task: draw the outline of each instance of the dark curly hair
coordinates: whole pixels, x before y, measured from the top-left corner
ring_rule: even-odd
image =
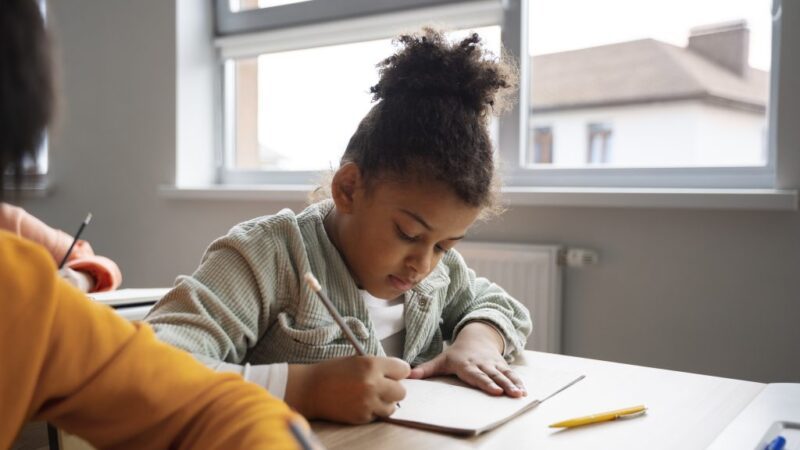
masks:
[[[400,48],[397,53],[379,63],[380,81],[370,89],[377,103],[362,120],[349,142],[340,163],[352,162],[359,166],[366,185],[382,179],[402,180],[406,182],[437,181],[445,184],[468,205],[481,208],[494,206],[496,180],[493,152],[488,130],[490,115],[499,113],[508,105],[517,84],[516,66],[505,58],[501,58],[484,49],[481,38],[475,33],[457,43],[449,42],[442,31],[425,27],[420,33],[399,36],[395,42]]]
[[[54,97],[52,78],[49,40],[44,25],[44,21],[36,0],[1,0],[0,5],[0,200],[2,200],[5,180],[8,174],[12,175],[15,187],[20,184],[24,161],[34,159],[44,134],[44,130],[52,116]]]

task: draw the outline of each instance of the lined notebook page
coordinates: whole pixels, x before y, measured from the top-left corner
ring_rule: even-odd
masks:
[[[534,407],[552,394],[579,378],[579,374],[521,366],[517,366],[513,369],[523,380],[528,391],[528,397],[514,398],[504,396],[494,397],[467,385],[454,377],[438,377],[422,380],[401,380],[407,391],[406,398],[400,402],[401,406],[387,421],[400,424],[459,434],[474,435],[491,429]],[[557,396],[547,401],[557,401]]]

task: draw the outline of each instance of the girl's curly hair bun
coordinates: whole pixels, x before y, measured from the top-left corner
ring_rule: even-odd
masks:
[[[485,49],[479,36],[474,33],[459,42],[450,43],[443,32],[426,27],[419,33],[402,35],[395,41],[398,47],[396,53],[378,64],[381,79],[371,90],[376,101],[368,114],[362,119],[347,146],[340,163],[353,163],[358,166],[368,192],[381,181],[392,181],[405,185],[412,183],[441,183],[467,205],[491,209],[496,205],[497,183],[492,142],[489,132],[489,118],[511,104],[517,83],[516,67],[508,58],[498,57]]]
[[[458,99],[467,107],[485,115],[489,113],[499,114],[513,103],[518,80],[516,67],[505,55],[498,57],[485,48],[479,35],[474,33],[457,43],[450,43],[442,31],[427,27],[418,33],[401,35],[394,43],[402,48],[378,64],[381,79],[370,90],[375,100],[389,100],[396,98],[449,96]]]

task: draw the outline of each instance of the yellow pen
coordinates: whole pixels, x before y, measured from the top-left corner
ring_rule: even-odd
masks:
[[[647,408],[643,405],[611,411],[565,420],[549,425],[552,428],[570,428],[595,423],[615,420],[621,418],[627,418],[636,417],[644,414]]]

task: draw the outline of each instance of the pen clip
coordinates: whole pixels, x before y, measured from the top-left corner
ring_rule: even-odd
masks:
[[[647,409],[646,408],[642,409],[642,410],[630,413],[624,414],[620,414],[615,417],[618,419],[629,419],[637,417],[642,415],[646,413]]]

